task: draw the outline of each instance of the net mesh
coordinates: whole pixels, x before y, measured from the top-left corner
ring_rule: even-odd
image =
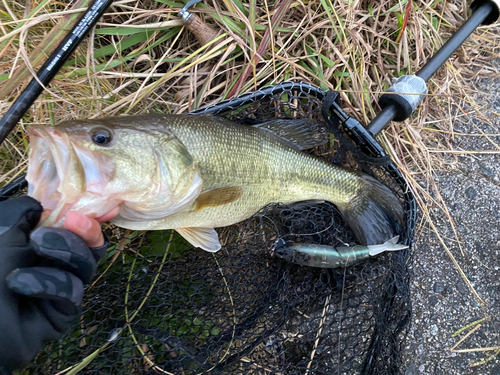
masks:
[[[400,372],[400,354],[405,333],[408,329],[411,309],[407,264],[410,257],[410,250],[375,256],[345,269],[315,269],[289,264],[272,256],[273,243],[279,237],[287,240],[336,246],[356,243],[334,205],[301,203],[291,206],[276,204],[264,208],[251,219],[233,226],[218,229],[223,249],[214,254],[192,247],[173,231],[138,232],[109,227],[106,231],[113,244],[105,259],[101,262],[98,275],[86,291],[83,314],[78,324],[59,341],[47,345],[30,366],[18,373],[53,374],[82,363],[79,374],[331,374],[395,374]],[[247,125],[266,121],[277,117],[296,118],[309,117],[321,120],[320,110],[324,92],[306,84],[283,84],[239,97],[196,112],[216,114]],[[394,191],[409,208],[405,188],[381,165],[365,171],[376,176]],[[412,245],[413,212],[406,210],[406,230],[400,241]],[[342,145],[332,148],[322,146],[310,151],[330,161]],[[351,155],[350,164],[356,164],[356,155]]]

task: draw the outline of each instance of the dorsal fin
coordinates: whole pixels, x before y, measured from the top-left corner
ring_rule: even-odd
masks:
[[[307,119],[276,119],[260,124],[254,125],[252,126],[263,132],[269,132],[290,144],[292,144],[299,150],[309,149],[328,142],[328,136],[325,124],[317,120]]]

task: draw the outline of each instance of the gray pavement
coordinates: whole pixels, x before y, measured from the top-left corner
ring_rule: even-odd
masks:
[[[450,350],[470,329],[456,337],[451,337],[454,332],[481,318],[489,318],[455,349],[486,348],[500,346],[500,154],[471,154],[466,155],[449,155],[445,168],[435,173],[435,180],[442,196],[462,236],[468,255],[462,255],[456,242],[448,220],[440,210],[433,208],[441,235],[472,285],[484,302],[484,306],[480,305],[464,282],[437,237],[424,221],[422,230],[418,235],[412,265],[412,280],[413,322],[407,341],[405,353],[405,373],[409,375],[426,374],[500,374],[500,354],[479,366],[470,366],[487,358],[493,351],[480,351],[465,353],[454,353]],[[455,131],[472,134],[480,134],[479,129],[488,134],[500,134],[500,79],[482,81],[478,85],[477,102],[499,115],[481,111],[493,124],[489,124],[474,116],[472,122],[456,122]],[[453,147],[457,150],[494,150],[495,146],[485,137],[458,136]],[[491,137],[492,141],[500,145],[500,137]]]

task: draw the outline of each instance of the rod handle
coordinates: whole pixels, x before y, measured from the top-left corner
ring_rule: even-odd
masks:
[[[209,26],[204,22],[203,22],[199,16],[193,13],[189,12],[190,14],[184,21],[187,28],[193,33],[200,43],[203,46],[214,40],[218,35],[220,33]]]

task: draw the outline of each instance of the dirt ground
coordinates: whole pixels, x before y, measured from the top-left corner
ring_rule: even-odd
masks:
[[[456,136],[454,149],[468,151],[495,150],[496,153],[481,153],[449,155],[449,162],[444,169],[435,174],[435,180],[463,239],[468,254],[462,255],[456,242],[448,220],[439,210],[434,211],[442,218],[438,226],[446,243],[480,298],[485,302],[483,307],[479,304],[472,291],[468,288],[436,235],[425,225],[417,239],[412,267],[412,283],[413,319],[405,350],[405,371],[406,375],[429,374],[500,374],[500,354],[479,366],[470,366],[485,359],[495,351],[484,351],[453,353],[450,349],[474,327],[466,330],[458,336],[452,337],[453,332],[487,316],[492,319],[481,322],[481,326],[455,348],[458,349],[486,348],[500,346],[500,149],[493,143],[500,144],[500,136]],[[493,127],[471,114],[472,121],[456,121],[454,131],[470,134],[500,134],[500,79],[482,81],[478,83],[476,102],[485,108],[480,111],[491,120]]]

